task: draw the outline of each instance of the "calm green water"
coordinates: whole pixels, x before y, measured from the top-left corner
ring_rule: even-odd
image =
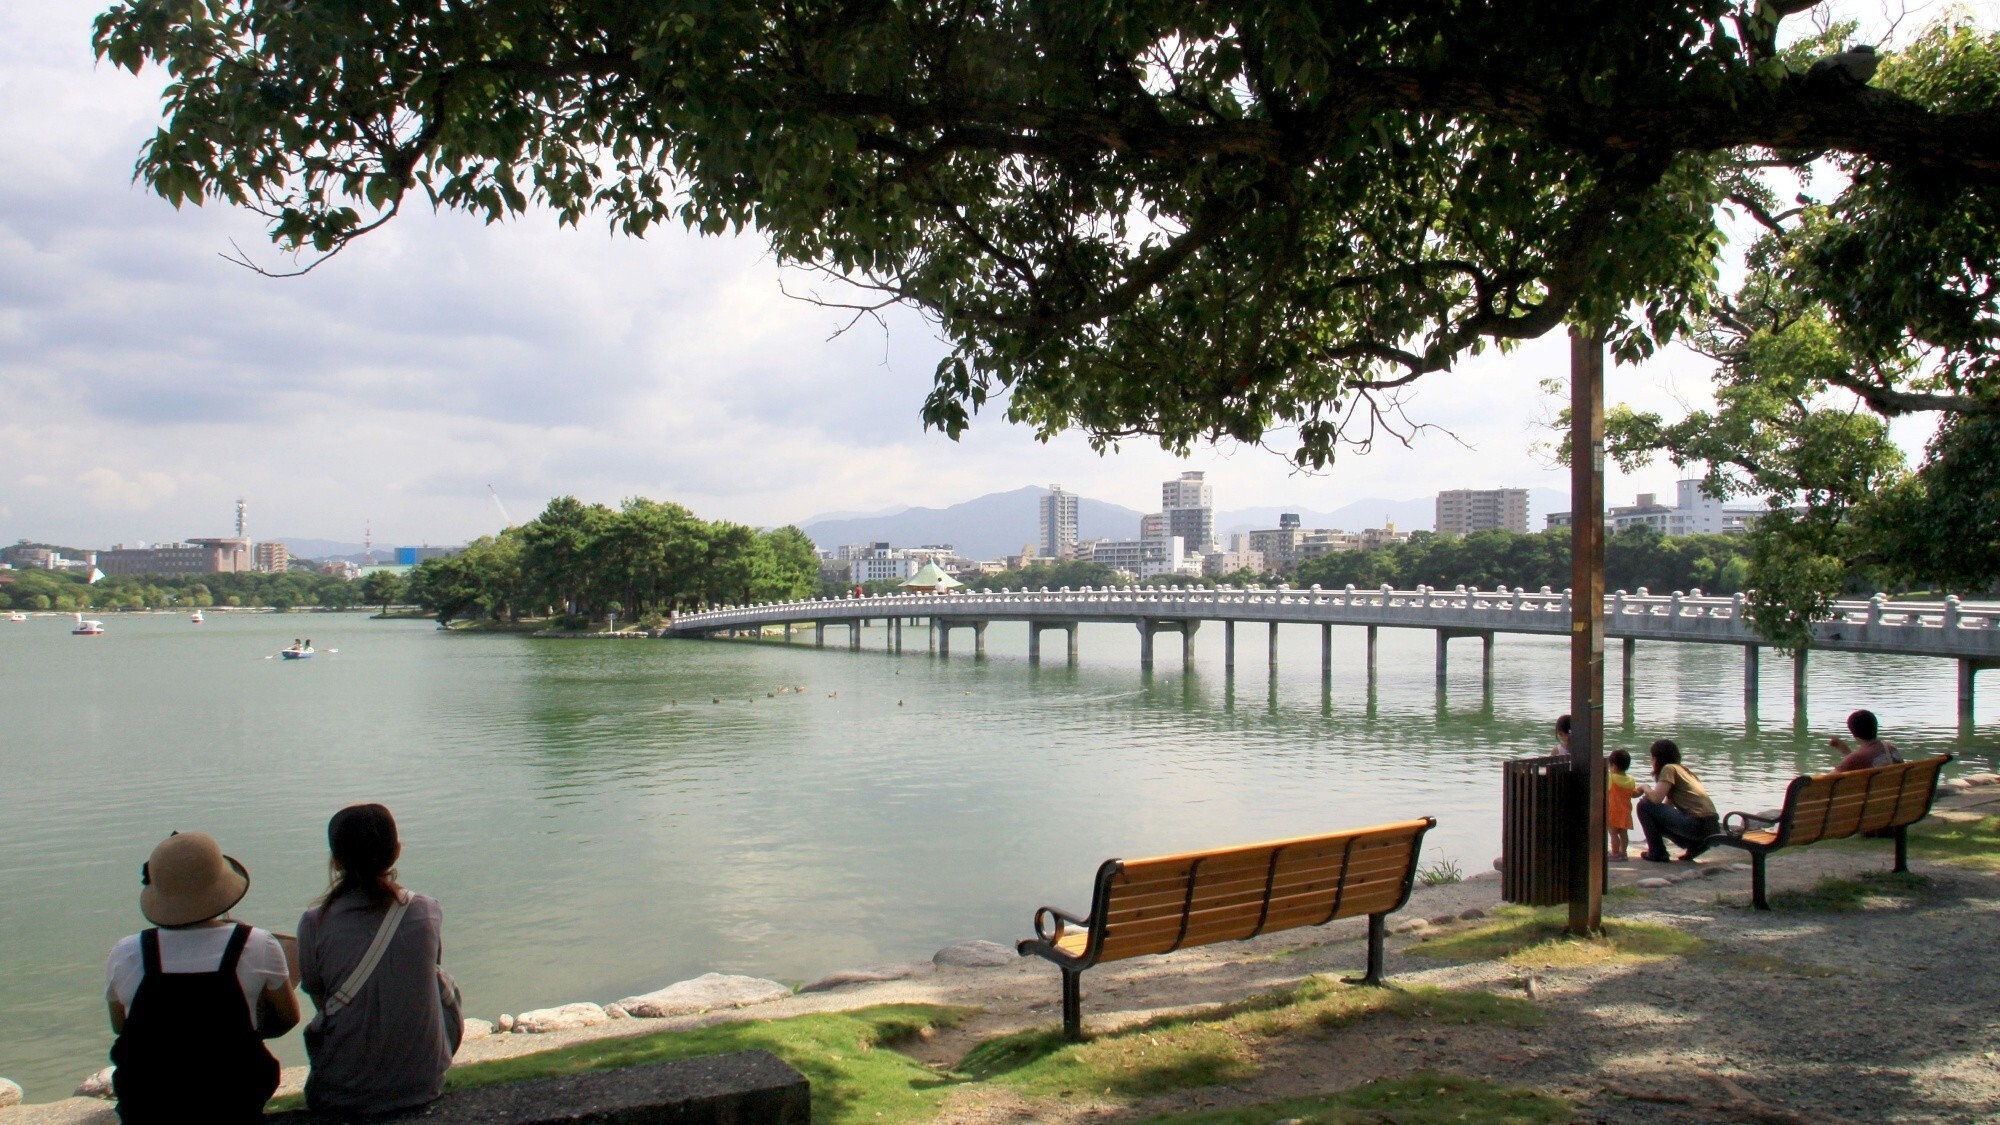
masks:
[[[200,628],[179,617],[109,617],[105,637],[71,638],[68,617],[0,626],[0,1072],[41,1101],[61,1096],[104,1061],[102,961],[115,939],[138,928],[138,865],[170,829],[211,831],[254,875],[239,918],[286,931],[325,882],[324,821],[341,804],[378,799],[396,810],[406,839],[404,881],[444,902],[447,962],[465,988],[469,1013],[484,1016],[584,998],[606,1001],[715,969],[803,981],[836,969],[925,956],[953,940],[1020,937],[1038,904],[1082,908],[1099,860],[1352,826],[1418,813],[1440,818],[1426,854],[1482,871],[1498,851],[1498,762],[1547,748],[1547,723],[1567,705],[1562,641],[1502,637],[1491,705],[1480,696],[1477,642],[1461,642],[1443,711],[1433,687],[1431,634],[1384,630],[1380,686],[1370,703],[1359,630],[1337,630],[1334,684],[1322,692],[1315,628],[1287,628],[1278,676],[1266,673],[1262,627],[1244,628],[1235,680],[1223,676],[1219,625],[1201,632],[1197,673],[1139,674],[1135,630],[1106,624],[1083,631],[1081,669],[1027,666],[1025,626],[993,625],[987,662],[917,652],[890,658],[875,628],[864,652],[721,642],[570,642],[439,634],[429,624],[340,615],[214,615]],[[1641,647],[1634,723],[1612,739],[1636,750],[1660,734],[1677,737],[1724,807],[1766,807],[1792,773],[1831,761],[1822,743],[1852,706],[1871,705],[1906,750],[1951,749],[1989,769],[1999,706],[1983,706],[1975,743],[1957,737],[1952,665],[1941,661],[1814,655],[1808,735],[1792,729],[1789,661],[1766,656],[1762,731],[1745,732],[1738,653],[1694,645]],[[309,663],[268,658],[301,633],[323,651]]]

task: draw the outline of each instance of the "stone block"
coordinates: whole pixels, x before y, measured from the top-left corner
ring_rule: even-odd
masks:
[[[810,1087],[806,1078],[778,1057],[759,1050],[451,1091],[424,1107],[368,1120],[377,1123],[425,1122],[443,1125],[560,1125],[571,1123],[606,1125],[807,1125],[811,1119]],[[271,1125],[331,1125],[352,1120],[297,1111],[264,1118]]]
[[[706,1011],[733,1009],[771,1002],[791,996],[793,991],[782,983],[749,976],[708,973],[691,980],[679,982],[647,994],[622,999],[615,1005],[632,1017],[659,1018],[693,1014]]]
[[[994,942],[983,940],[971,940],[940,949],[934,954],[933,961],[936,965],[954,967],[994,967],[1017,963],[1020,957],[1015,949]]]

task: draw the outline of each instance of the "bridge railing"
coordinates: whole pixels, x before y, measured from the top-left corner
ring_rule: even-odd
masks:
[[[1501,587],[1490,590],[1460,586],[1448,590],[1424,586],[1409,590],[1344,588],[1187,588],[1122,586],[1118,587],[868,595],[734,606],[680,615],[674,623],[677,629],[714,628],[761,621],[903,615],[907,616],[1054,613],[1089,608],[1136,616],[1178,616],[1226,617],[1228,609],[1355,608],[1565,615],[1570,611],[1570,592]],[[1825,624],[1907,629],[2000,630],[2000,605],[1967,605],[1954,596],[1941,602],[1896,602],[1879,593],[1870,599],[1836,601]],[[1735,621],[1749,628],[1745,596],[1706,596],[1699,590],[1656,595],[1644,589],[1606,594],[1606,615],[1620,619],[1631,617]]]

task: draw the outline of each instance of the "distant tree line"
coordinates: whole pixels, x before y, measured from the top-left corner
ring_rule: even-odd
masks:
[[[1463,585],[1492,590],[1499,586],[1562,589],[1570,586],[1570,536],[1565,528],[1525,534],[1491,529],[1459,537],[1417,531],[1407,540],[1373,550],[1327,554],[1300,562],[1290,580],[1296,586],[1372,588],[1387,584],[1403,590],[1420,585],[1446,588]],[[1606,589],[1666,591],[1699,589],[1709,594],[1735,594],[1748,586],[1751,546],[1746,537],[1726,535],[1664,536],[1652,528],[1632,528],[1606,539]]]
[[[303,607],[339,609],[367,603],[357,583],[309,571],[221,573],[179,576],[109,576],[92,585],[75,572],[24,569],[8,572],[13,581],[0,587],[0,609],[69,612],[103,610],[229,607],[268,607],[282,610]]]
[[[726,521],[704,521],[680,505],[634,497],[615,509],[560,496],[530,522],[475,541],[459,554],[423,561],[410,574],[400,600],[416,603],[445,623],[455,619],[515,620],[556,615],[591,622],[615,612],[625,621],[643,622],[696,606],[809,597],[818,589],[817,554],[811,541],[794,526],[765,531]]]

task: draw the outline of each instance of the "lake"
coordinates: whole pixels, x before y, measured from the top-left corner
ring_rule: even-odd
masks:
[[[440,633],[425,621],[372,621],[362,614],[211,613],[201,627],[180,616],[109,615],[104,637],[70,637],[67,616],[0,625],[0,1074],[24,1084],[32,1101],[59,1098],[104,1062],[103,960],[115,940],[138,929],[139,865],[171,829],[209,831],[253,873],[238,918],[285,932],[326,884],[325,820],[344,803],[381,800],[396,812],[406,844],[402,880],[444,903],[446,961],[465,990],[468,1014],[485,1017],[574,1000],[608,1001],[713,970],[802,982],[836,969],[923,957],[958,939],[1022,937],[1039,904],[1082,910],[1099,861],[1436,815],[1425,857],[1484,871],[1498,851],[1499,762],[1544,751],[1567,698],[1565,641],[1501,636],[1492,699],[1482,698],[1477,643],[1455,645],[1449,691],[1439,702],[1430,632],[1383,629],[1379,686],[1367,691],[1361,629],[1336,629],[1333,682],[1322,689],[1315,627],[1287,627],[1276,676],[1264,667],[1262,628],[1245,629],[1235,677],[1224,676],[1220,627],[1198,634],[1198,668],[1184,675],[1167,636],[1159,672],[1141,675],[1134,628],[1086,626],[1078,669],[1026,663],[1026,626],[995,623],[986,661],[926,656],[921,628],[907,628],[905,656],[886,656],[879,625],[859,653],[802,642],[570,641]],[[1789,660],[1766,654],[1761,726],[1745,729],[1739,651],[1692,645],[1641,645],[1631,725],[1623,725],[1613,644],[1610,740],[1639,756],[1653,737],[1674,736],[1725,809],[1775,805],[1789,776],[1833,761],[1823,742],[1852,707],[1871,706],[1906,752],[1958,751],[1969,769],[1994,768],[1992,737],[1960,743],[1950,661],[1814,653],[1807,730],[1793,729]],[[321,654],[311,662],[275,660],[276,649],[309,633]],[[303,1060],[296,1033],[277,1046],[286,1063]],[[1987,703],[1975,729],[1991,734],[2000,706]]]

